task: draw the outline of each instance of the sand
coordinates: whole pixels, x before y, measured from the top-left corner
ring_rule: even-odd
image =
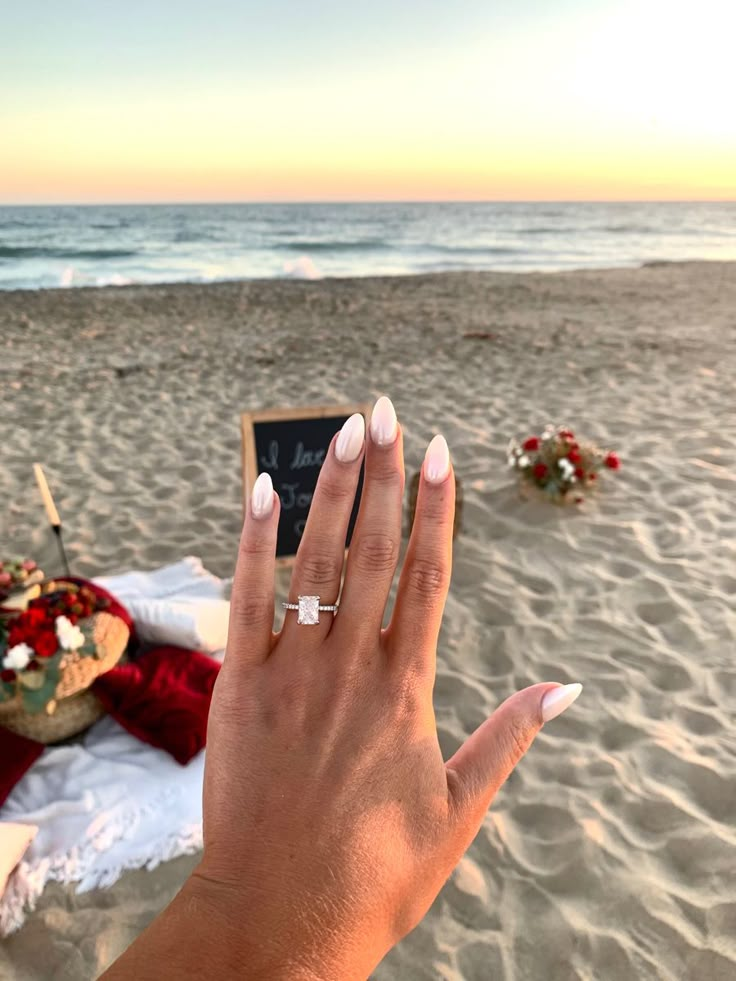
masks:
[[[67,526],[68,547],[76,572],[90,574],[148,567],[194,553],[219,575],[231,573],[242,507],[238,412],[249,408],[363,400],[390,393],[405,429],[408,474],[417,470],[428,439],[439,429],[447,436],[465,491],[465,512],[439,655],[435,702],[441,742],[447,755],[512,691],[536,681],[583,682],[586,690],[571,711],[547,727],[499,795],[473,846],[423,922],[375,971],[377,981],[447,979],[534,981],[726,980],[736,977],[736,880],[734,876],[736,745],[732,717],[736,683],[736,516],[736,265],[695,263],[555,274],[452,274],[410,278],[0,293],[2,444],[0,541],[54,566],[54,553],[31,476],[31,461],[43,461]],[[196,860],[187,857],[150,872],[130,873],[111,889],[77,897],[70,888],[50,887],[24,928],[1,946],[0,977],[14,979],[93,978],[173,895]],[[505,466],[505,443],[550,421],[563,422],[621,454],[624,466],[595,501],[580,511],[521,501]]]

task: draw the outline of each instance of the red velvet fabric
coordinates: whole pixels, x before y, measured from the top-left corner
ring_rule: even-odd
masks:
[[[150,650],[134,661],[118,666],[97,679],[92,690],[115,720],[129,732],[144,742],[167,751],[181,764],[185,764],[204,747],[211,696],[220,665],[206,654],[165,645]]]
[[[4,803],[14,786],[42,753],[45,748],[43,744],[14,733],[4,727],[0,727],[0,806]]]

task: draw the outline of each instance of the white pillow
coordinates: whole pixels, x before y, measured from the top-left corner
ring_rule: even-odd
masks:
[[[0,822],[0,898],[3,894],[9,877],[20,861],[39,830],[38,826],[25,824],[6,822]]]
[[[210,654],[226,648],[230,605],[229,601],[218,599],[196,599],[192,597],[181,601],[166,599],[130,598],[125,601],[125,605],[133,620],[139,638],[146,643],[167,644],[204,651]]]

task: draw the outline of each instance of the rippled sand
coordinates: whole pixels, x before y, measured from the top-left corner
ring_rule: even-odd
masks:
[[[736,978],[736,880],[734,876],[736,757],[734,727],[736,603],[736,265],[662,264],[642,269],[543,275],[455,274],[400,279],[234,284],[0,294],[3,415],[0,539],[53,564],[54,555],[32,480],[31,461],[43,460],[68,528],[68,547],[76,571],[87,574],[153,566],[193,552],[218,574],[230,574],[239,527],[241,488],[238,412],[250,407],[367,400],[384,392],[393,397],[405,430],[408,474],[416,471],[432,433],[445,432],[465,491],[465,512],[440,650],[435,700],[442,747],[448,755],[512,691],[540,680],[583,681],[585,692],[574,708],[546,729],[498,797],[473,846],[423,922],[375,971],[377,981],[452,979],[534,981]],[[0,976],[20,979],[93,978],[170,898],[195,861],[182,858],[154,872],[131,873],[111,889],[80,896],[52,886],[28,924],[0,950]],[[505,467],[505,443],[550,421],[565,422],[596,441],[619,449],[625,468],[580,512],[521,501]]]

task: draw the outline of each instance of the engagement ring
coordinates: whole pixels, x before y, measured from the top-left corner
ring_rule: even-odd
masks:
[[[319,612],[330,612],[335,615],[338,609],[338,604],[326,605],[320,605],[320,596],[299,596],[298,598],[298,603],[291,603],[285,602],[281,605],[287,610],[298,610],[297,623],[307,625],[315,625],[319,623]]]

